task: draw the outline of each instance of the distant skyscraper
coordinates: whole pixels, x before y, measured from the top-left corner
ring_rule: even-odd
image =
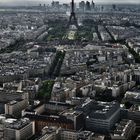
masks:
[[[95,4],[92,0],[91,7],[93,10],[95,8]]]
[[[101,11],[104,11],[104,6],[101,6]]]
[[[53,9],[54,9],[58,10],[60,6],[59,1],[52,1],[52,5],[51,3]]]
[[[69,5],[65,3],[63,4],[63,8],[66,12],[69,8]]]
[[[114,10],[116,10],[116,5],[114,3],[112,6],[113,11]]]
[[[91,6],[89,1],[86,1],[86,11],[91,11]]]
[[[85,9],[85,1],[81,1],[79,4],[79,9],[82,11],[86,10]]]

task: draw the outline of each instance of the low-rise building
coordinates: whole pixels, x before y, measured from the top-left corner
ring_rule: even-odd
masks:
[[[118,103],[116,102],[94,102],[90,112],[86,117],[86,128],[87,130],[96,132],[101,133],[109,133],[117,121],[119,120],[120,116],[120,107]]]
[[[33,121],[32,123],[29,119],[25,118],[24,119],[18,120],[10,120],[10,119],[5,122],[4,135],[4,140],[20,140],[24,138],[24,139],[28,139],[29,138],[33,135],[35,134],[35,126]]]
[[[113,135],[112,133],[111,136],[112,140],[127,140],[131,139],[135,132],[136,127],[136,123],[135,125],[134,121],[130,120],[122,120],[118,125],[114,131]]]
[[[42,131],[41,135],[37,138],[34,140],[58,140],[59,139],[59,135],[61,128],[60,128],[53,126],[54,127],[50,126],[47,126],[43,128]]]
[[[6,115],[10,115],[14,117],[20,117],[22,113],[22,110],[26,108],[27,106],[28,108],[29,103],[27,99],[22,99],[20,100],[15,100],[8,102],[10,103],[5,104],[5,113]]]
[[[93,133],[90,131],[73,131],[67,130],[64,130],[60,131],[60,139],[63,140],[67,140],[65,139],[70,140],[92,140],[92,137],[94,133]]]

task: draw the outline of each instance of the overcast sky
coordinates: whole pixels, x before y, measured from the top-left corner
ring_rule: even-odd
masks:
[[[0,6],[2,4],[6,4],[11,5],[9,4],[16,5],[20,5],[21,3],[21,5],[25,4],[26,5],[31,4],[35,5],[33,4],[42,3],[49,3],[53,1],[51,0],[0,0]],[[128,3],[126,4],[133,3],[139,3],[140,5],[140,0],[94,0],[95,3]],[[60,0],[58,1],[68,3],[71,1],[69,0]],[[75,2],[78,2],[82,0],[80,0],[75,0]],[[92,0],[88,0],[90,1]]]

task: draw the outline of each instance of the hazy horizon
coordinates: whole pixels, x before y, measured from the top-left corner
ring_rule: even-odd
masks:
[[[24,2],[21,0],[0,0],[0,6],[5,5],[12,6],[16,5],[14,6],[19,5],[27,5],[25,6],[30,5],[36,5],[40,3],[44,4],[42,3],[48,4],[52,2],[53,0],[28,0],[24,0]],[[112,4],[114,3],[119,4],[123,3],[124,4],[140,4],[140,0],[132,0],[134,1],[130,0],[122,0],[124,1],[120,0],[94,0],[94,2],[98,4],[98,3],[107,4]],[[69,0],[59,0],[61,4],[62,3],[68,3],[71,1]],[[82,0],[80,0],[75,0],[75,2],[78,2]],[[56,0],[54,0],[54,1],[58,1]],[[93,0],[88,0],[91,1]]]

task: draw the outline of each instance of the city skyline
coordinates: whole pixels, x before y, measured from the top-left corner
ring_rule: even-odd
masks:
[[[13,5],[11,6],[16,5],[35,5],[39,3],[46,3],[48,4],[52,2],[54,0],[50,1],[52,0],[27,0],[23,1],[19,0],[4,0],[6,1],[0,0],[0,5]],[[95,3],[110,4],[116,3],[117,4],[124,4],[122,3],[127,4],[140,4],[140,1],[138,0],[132,0],[134,1],[130,0],[123,0],[125,1],[119,0],[113,0],[115,1],[111,0],[94,0]],[[61,4],[62,3],[68,3],[71,1],[69,0],[59,0]],[[76,2],[80,2],[80,0],[76,0]]]

